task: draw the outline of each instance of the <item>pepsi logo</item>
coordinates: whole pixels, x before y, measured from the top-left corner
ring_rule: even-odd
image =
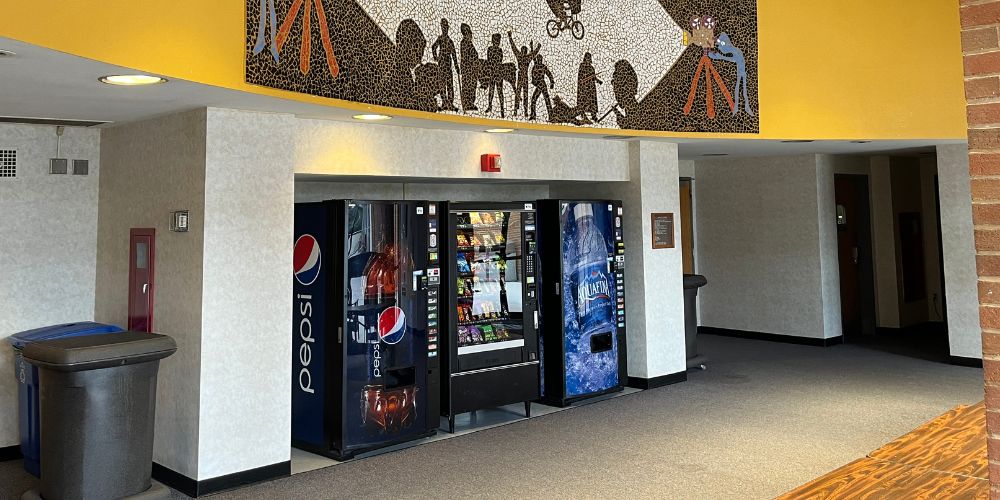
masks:
[[[303,234],[296,241],[294,245],[293,265],[295,279],[303,286],[307,286],[313,284],[317,279],[320,273],[321,265],[321,250],[316,238],[309,234]]]
[[[397,344],[403,339],[405,332],[405,315],[402,309],[398,307],[392,306],[380,313],[378,320],[378,328],[379,338],[384,342],[388,344]]]

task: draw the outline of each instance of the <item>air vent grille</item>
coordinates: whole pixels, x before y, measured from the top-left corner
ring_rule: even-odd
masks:
[[[9,178],[16,177],[17,169],[17,154],[16,150],[0,149],[0,178]]]

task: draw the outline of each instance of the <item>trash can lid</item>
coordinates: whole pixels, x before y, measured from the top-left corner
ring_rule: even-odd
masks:
[[[106,333],[122,332],[124,330],[118,326],[94,322],[87,321],[85,322],[80,322],[60,324],[20,332],[12,335],[8,339],[12,346],[16,349],[22,349],[27,343],[68,337]]]
[[[173,354],[177,349],[175,341],[169,336],[137,332],[125,332],[121,333],[84,336],[28,343],[25,347],[23,353],[25,360],[34,365],[59,371],[74,372],[155,361]]]
[[[704,276],[700,275],[692,274],[685,274],[683,278],[683,285],[685,289],[698,288],[707,285],[707,280]]]

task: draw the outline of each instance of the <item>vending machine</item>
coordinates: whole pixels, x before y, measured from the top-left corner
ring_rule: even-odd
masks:
[[[543,200],[538,202],[538,223],[540,270],[542,351],[542,401],[550,405],[565,406],[587,398],[622,390],[627,382],[626,351],[625,254],[623,231],[623,209],[620,201]]]
[[[441,413],[449,419],[449,431],[454,432],[456,414],[523,402],[526,416],[530,416],[530,403],[539,398],[538,312],[536,215],[533,202],[525,203],[452,203],[447,205],[447,258],[441,264],[443,279],[447,284],[447,335],[442,336],[442,388]]]
[[[440,385],[438,347],[440,285],[437,204],[421,201],[397,202],[342,200],[295,205],[293,326],[292,441],[296,447],[338,459],[433,434],[440,423],[439,406]]]

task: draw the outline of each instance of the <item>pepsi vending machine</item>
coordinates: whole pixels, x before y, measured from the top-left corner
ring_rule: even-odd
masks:
[[[412,201],[398,202],[339,200],[295,205],[292,418],[293,446],[339,459],[351,458],[356,454],[434,434],[439,424],[439,385],[437,337],[439,316],[438,223],[436,203]]]
[[[565,406],[584,399],[622,390],[627,382],[626,351],[623,209],[620,201],[543,200],[538,202],[538,225],[541,278],[542,380],[542,401],[550,405]]]

